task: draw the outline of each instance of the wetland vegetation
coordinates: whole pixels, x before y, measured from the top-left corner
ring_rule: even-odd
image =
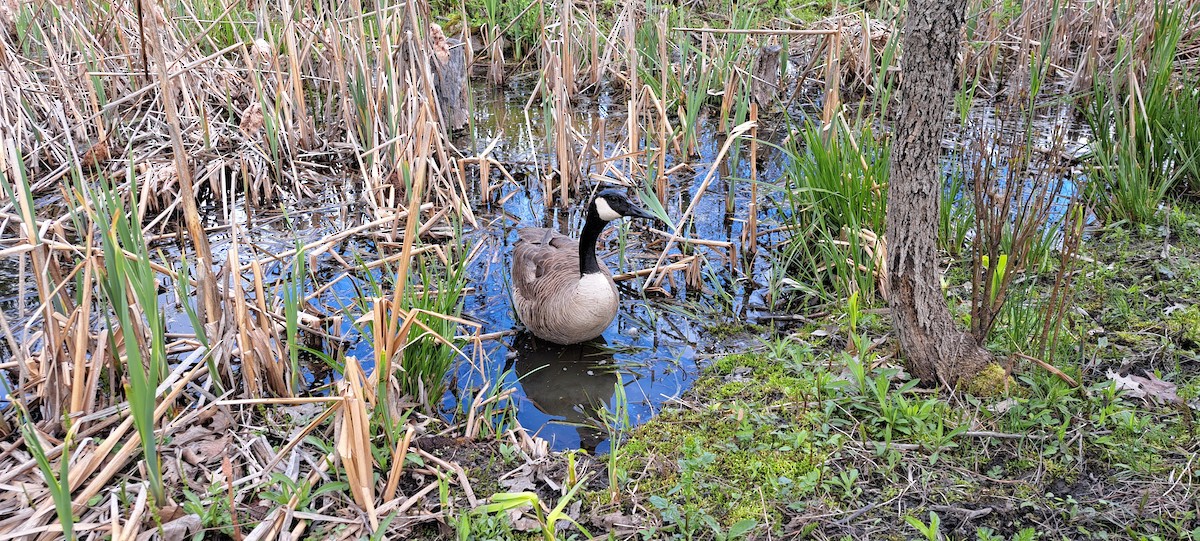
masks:
[[[965,10],[960,53],[944,59],[954,87],[925,188],[938,198],[932,274],[955,326],[994,361],[961,376],[927,375],[895,318],[897,242],[887,196],[905,170],[905,75],[906,2],[518,0],[514,1],[0,0],[0,539],[1147,539],[1200,539],[1197,413],[1200,401],[1200,4],[1192,0],[944,0]],[[577,237],[592,195],[619,187],[668,223],[610,226],[597,246],[622,291],[618,320],[594,343],[553,348],[520,331],[511,306],[508,261],[518,226],[549,227]]]

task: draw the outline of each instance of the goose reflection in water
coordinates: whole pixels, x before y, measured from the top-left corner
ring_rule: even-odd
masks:
[[[560,345],[541,340],[526,331],[516,337],[510,351],[515,354],[511,361],[527,398],[539,410],[547,415],[560,418],[559,423],[573,426],[580,437],[580,448],[594,454],[598,445],[607,438],[607,432],[601,429],[598,411],[607,407],[616,392],[614,387],[620,380],[615,370],[613,354],[603,336],[583,344]]]

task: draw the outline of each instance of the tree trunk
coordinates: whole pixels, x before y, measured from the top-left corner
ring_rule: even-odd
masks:
[[[961,380],[976,375],[993,360],[991,354],[979,346],[971,335],[956,328],[940,287],[940,271],[937,258],[938,212],[943,179],[940,163],[941,141],[945,131],[945,119],[953,97],[960,34],[967,0],[909,0],[901,44],[903,77],[900,87],[900,107],[891,148],[891,166],[887,208],[888,260],[891,288],[889,303],[908,370],[926,384],[941,384],[952,388]]]

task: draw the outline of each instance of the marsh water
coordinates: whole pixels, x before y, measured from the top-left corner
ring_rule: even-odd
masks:
[[[598,180],[588,178],[570,206],[546,205],[542,187],[551,153],[540,111],[524,111],[527,93],[478,90],[472,129],[454,141],[467,157],[491,146],[489,155],[505,166],[518,182],[503,182],[497,173],[490,180],[498,186],[488,201],[475,201],[475,227],[466,227],[456,242],[478,247],[469,263],[463,317],[477,323],[488,339],[464,351],[471,360],[458,362],[450,375],[453,383],[441,403],[447,413],[468,405],[480,388],[498,385],[512,389],[517,418],[524,427],[550,441],[553,448],[603,452],[609,444],[606,423],[640,424],[687,390],[709,358],[755,346],[756,336],[730,340],[719,330],[739,323],[771,320],[763,300],[771,270],[771,246],[784,240],[778,233],[759,236],[760,251],[748,254],[742,240],[750,203],[748,148],[743,144],[736,165],[713,163],[725,139],[712,120],[701,120],[695,156],[666,156],[668,170],[684,160],[688,165],[669,175],[670,189],[664,207],[676,219],[693,200],[710,168],[721,167],[680,235],[717,243],[673,248],[699,258],[691,270],[670,272],[661,288],[647,288],[643,277],[620,282],[621,308],[615,321],[596,342],[574,346],[549,345],[519,330],[509,299],[509,255],[519,227],[551,227],[575,237],[583,223],[581,206]],[[251,260],[246,246],[253,243],[259,252],[279,253],[365,221],[353,179],[330,179],[317,198],[296,202],[288,211],[249,209],[237,200],[227,207],[210,204],[208,216],[214,255],[222,263],[232,243],[228,223],[251,224],[239,234],[243,265]],[[348,273],[326,255],[314,262],[315,284],[326,286],[310,303],[325,316],[344,314],[338,334],[344,338],[344,352],[366,362],[374,358],[371,343],[349,323],[361,313],[351,303],[362,290],[364,277]],[[601,238],[599,254],[617,274],[652,267],[667,239],[648,224],[613,223]],[[602,93],[581,103],[571,123],[609,158],[623,153],[625,115],[622,104]],[[786,201],[774,187],[783,173],[785,155],[765,144],[758,155],[760,232],[785,223]],[[31,280],[21,280],[13,257],[0,259],[0,306],[12,322],[20,322],[37,308]],[[380,249],[371,238],[351,238],[337,245],[336,252],[352,262],[356,256],[368,261]],[[161,296],[172,334],[192,332],[172,291]],[[338,376],[317,366],[304,376],[317,393]],[[289,274],[285,262],[266,267],[269,282]],[[622,394],[627,418],[616,419],[596,412],[616,410]],[[179,254],[169,242],[162,253]],[[614,167],[624,168],[624,160],[613,160]],[[10,357],[4,345],[0,363]],[[671,231],[667,224],[657,224],[659,231]],[[733,197],[732,213],[725,203]]]
[[[744,179],[729,185],[729,177],[749,178],[746,148],[739,167],[721,171],[700,198],[685,237],[728,243],[731,248],[707,246],[694,250],[703,256],[698,284],[685,288],[683,272],[672,272],[662,292],[642,294],[643,278],[620,282],[621,308],[615,321],[598,340],[573,347],[549,344],[521,331],[484,344],[480,366],[462,363],[456,372],[457,389],[468,390],[499,381],[514,388],[519,421],[558,449],[579,448],[603,452],[609,435],[604,421],[636,425],[650,418],[664,404],[686,391],[707,359],[725,352],[744,350],[752,339],[724,341],[712,329],[752,315],[761,285],[754,278],[766,270],[766,258],[743,257],[741,235],[747,217],[750,186]],[[491,154],[502,164],[516,164],[519,173],[533,180],[518,186],[506,182],[492,204],[480,207],[480,226],[471,236],[486,247],[470,269],[470,283],[477,289],[467,297],[463,314],[482,324],[485,333],[519,329],[509,299],[508,281],[509,253],[520,227],[550,227],[574,236],[581,230],[586,193],[565,210],[556,204],[546,207],[536,164],[547,162],[546,141],[539,136],[537,116],[528,125],[522,111],[524,96],[511,98],[499,93],[476,101],[493,105],[476,113],[473,144],[481,149],[499,139]],[[667,238],[650,230],[671,231],[666,224],[617,222],[602,235],[598,252],[615,274],[652,267]],[[712,123],[704,122],[697,155],[687,159],[690,166],[670,178],[671,189],[665,207],[672,218],[680,216],[693,199],[724,141]],[[591,136],[606,157],[622,154],[624,111],[602,94],[572,119],[576,129]],[[773,181],[781,174],[782,157],[772,149],[760,154],[760,178]],[[617,411],[616,385],[622,386],[628,418],[607,419],[596,410]],[[737,203],[732,214],[727,213],[726,200],[732,191]],[[677,157],[668,155],[666,167],[673,167]],[[448,395],[447,406],[462,398]],[[774,196],[764,188],[759,198]]]

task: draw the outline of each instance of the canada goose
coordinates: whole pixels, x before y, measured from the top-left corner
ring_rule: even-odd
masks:
[[[599,235],[608,223],[622,217],[655,218],[652,214],[634,204],[617,189],[606,189],[597,194],[588,207],[586,221],[578,241],[546,228],[520,228],[512,259],[513,303],[520,321],[538,338],[560,344],[572,344],[586,341],[601,335],[615,317],[619,306],[616,286],[607,267],[596,256],[596,246]]]

